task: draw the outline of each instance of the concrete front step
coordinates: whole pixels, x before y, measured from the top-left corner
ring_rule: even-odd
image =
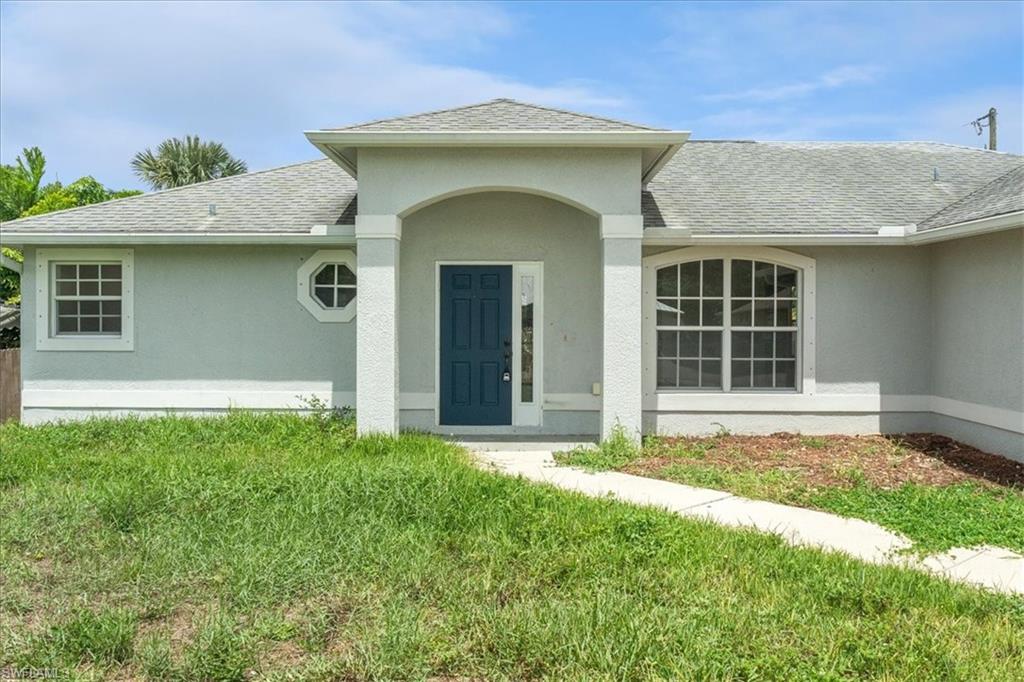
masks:
[[[548,453],[572,450],[580,447],[593,448],[597,445],[597,437],[583,436],[568,436],[564,437],[542,436],[499,436],[490,438],[462,435],[464,436],[449,436],[445,438],[473,452],[539,452]]]

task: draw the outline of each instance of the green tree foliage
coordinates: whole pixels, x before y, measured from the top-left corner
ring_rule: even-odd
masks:
[[[140,190],[120,190],[116,191],[108,189],[91,176],[85,176],[65,186],[58,182],[51,183],[43,189],[37,202],[22,213],[21,217],[35,216],[55,211],[103,202],[113,199],[142,194]]]
[[[0,302],[13,303],[20,303],[20,274],[6,267],[0,267]],[[23,255],[16,250],[8,247],[0,247],[0,252],[7,258],[19,263],[23,262]]]
[[[23,156],[17,157],[15,165],[0,165],[0,221],[12,220],[22,215],[23,212],[35,204],[39,197],[42,178],[45,172],[45,158],[38,147],[23,149]]]
[[[140,190],[113,190],[104,186],[91,176],[85,176],[67,185],[57,181],[42,185],[46,162],[45,157],[38,147],[24,149],[13,165],[0,165],[0,222],[88,205],[119,198],[141,194]],[[20,275],[7,268],[0,267],[0,302],[20,303]],[[14,249],[3,247],[3,255],[19,263],[23,260],[22,255]]]
[[[160,143],[155,153],[149,148],[136,154],[131,164],[137,176],[156,190],[178,187],[214,179],[241,174],[248,170],[245,162],[232,156],[223,145],[217,142],[202,142],[199,137],[190,135],[183,138],[170,138]]]

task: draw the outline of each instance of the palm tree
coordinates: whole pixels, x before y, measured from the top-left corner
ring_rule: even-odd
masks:
[[[45,158],[39,147],[23,148],[24,160],[20,155],[16,160],[16,165],[0,165],[0,221],[6,221],[18,218],[27,209],[37,202],[41,193],[41,181],[45,172]]]
[[[160,143],[155,154],[149,148],[136,154],[131,163],[137,176],[156,190],[178,187],[214,179],[245,173],[247,169],[245,162],[234,157],[219,142],[201,142],[198,136],[188,135],[184,139],[170,138]]]

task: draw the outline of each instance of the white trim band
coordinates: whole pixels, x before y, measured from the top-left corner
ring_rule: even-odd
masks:
[[[601,214],[600,219],[601,239],[620,238],[630,238],[641,239],[644,233],[643,218],[641,214]]]
[[[43,245],[106,245],[139,244],[160,245],[181,244],[232,245],[291,244],[315,246],[320,245],[355,245],[354,227],[350,226],[337,226],[344,229],[321,233],[314,225],[310,232],[258,232],[240,233],[208,231],[155,233],[151,232],[92,232],[88,231],[68,232],[12,232],[3,234],[5,246]]]
[[[357,240],[371,238],[401,240],[402,222],[400,217],[392,214],[370,215],[360,215],[356,216],[355,236]]]
[[[644,400],[644,412],[704,414],[838,414],[933,413],[997,428],[1010,432],[1024,434],[1024,412],[935,396],[921,395],[820,394],[809,396],[794,394],[662,394]],[[315,397],[332,406],[355,405],[355,391],[335,391],[298,384],[286,389],[279,384],[263,389],[250,385],[236,390],[226,387],[214,389],[190,388],[115,388],[116,384],[99,383],[103,388],[50,389],[56,382],[26,382],[22,398],[24,409],[40,408],[169,410],[174,409],[218,410],[234,408],[257,409],[303,409],[308,407],[307,398]],[[601,397],[583,393],[549,394],[544,399],[544,411],[600,411]],[[400,397],[400,410],[433,410],[437,401],[433,392],[403,392]],[[75,382],[79,387],[89,382]]]

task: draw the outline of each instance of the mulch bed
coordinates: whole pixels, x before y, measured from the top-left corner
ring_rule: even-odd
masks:
[[[632,462],[624,468],[626,472],[650,476],[667,465],[687,461],[729,470],[762,472],[783,470],[797,475],[807,484],[814,487],[852,486],[851,471],[857,470],[868,484],[883,488],[896,488],[905,483],[938,486],[967,482],[1024,489],[1024,464],[982,451],[949,438],[933,434],[905,434],[897,436],[806,436],[778,432],[769,436],[741,436],[727,435],[708,438],[667,438],[645,452],[646,456]],[[679,454],[671,454],[682,447],[695,454],[692,459],[681,460]]]

